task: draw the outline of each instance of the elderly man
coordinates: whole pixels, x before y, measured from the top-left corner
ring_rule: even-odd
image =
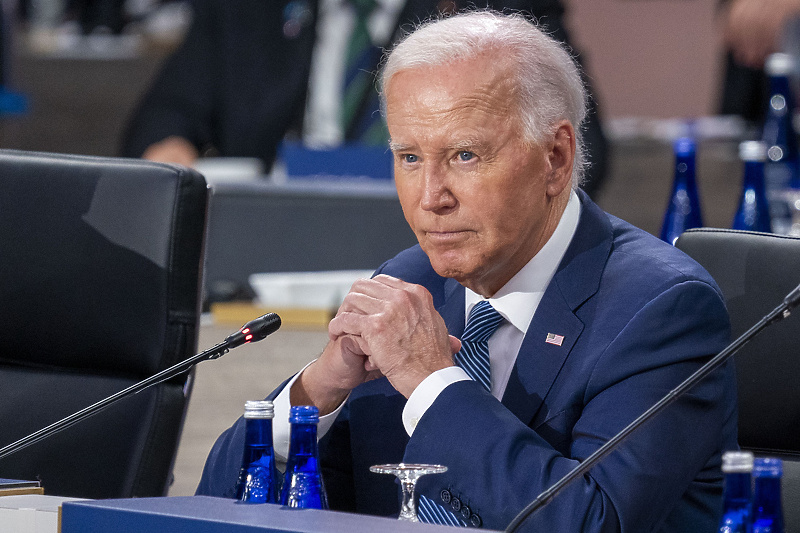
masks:
[[[476,11],[425,24],[400,43],[387,58],[382,75],[384,105],[395,161],[395,180],[402,208],[420,243],[384,264],[372,279],[356,282],[329,327],[330,342],[319,357],[275,394],[276,411],[287,413],[290,404],[315,404],[325,414],[320,429],[325,482],[332,508],[375,514],[398,513],[397,487],[391,478],[368,472],[371,464],[396,462],[445,464],[449,471],[419,481],[420,513],[423,520],[501,529],[526,505],[727,344],[729,321],[720,293],[710,276],[678,250],[602,211],[578,187],[583,167],[579,129],[585,114],[585,95],[574,62],[564,49],[523,17]],[[736,408],[732,369],[728,367],[709,377],[529,520],[540,531],[713,531],[721,502],[720,454],[736,445]],[[210,455],[198,493],[226,495],[234,488],[243,439],[242,421],[221,437]],[[276,425],[276,449],[286,448],[286,429]]]

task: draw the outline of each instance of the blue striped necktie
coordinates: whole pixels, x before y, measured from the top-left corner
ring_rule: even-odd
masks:
[[[487,301],[481,301],[472,308],[468,317],[464,333],[461,340],[462,344],[461,350],[454,356],[456,363],[463,368],[472,379],[482,384],[491,393],[490,359],[489,361],[488,339],[495,331],[504,319]]]
[[[470,310],[464,333],[461,339],[462,345],[461,350],[453,356],[457,364],[464,369],[469,376],[491,392],[491,384],[488,340],[504,319],[487,301],[481,301]],[[455,514],[432,499],[420,494],[418,500],[418,517],[421,522],[460,527],[467,527],[469,512],[463,513],[468,507],[462,508],[461,517]]]

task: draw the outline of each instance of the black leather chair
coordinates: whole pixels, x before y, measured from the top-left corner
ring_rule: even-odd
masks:
[[[0,448],[195,354],[199,324],[203,257],[209,192],[204,178],[194,170],[137,160],[62,155],[0,150]],[[182,375],[119,402],[72,427],[0,460],[0,478],[39,479],[47,494],[93,498],[158,496],[166,494],[191,388],[191,375]]]
[[[783,500],[788,533],[800,531],[800,444],[800,319],[800,309],[795,309],[795,314],[765,329],[734,356],[737,374],[739,407],[739,441],[741,448],[753,451],[756,455],[779,457],[784,460]],[[704,266],[715,279],[723,292],[731,318],[733,335],[737,338],[780,304],[785,296],[800,284],[800,238],[722,229],[701,228],[687,231],[679,238],[676,245]]]

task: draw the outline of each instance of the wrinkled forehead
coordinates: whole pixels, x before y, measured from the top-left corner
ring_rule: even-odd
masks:
[[[517,83],[510,62],[489,53],[451,60],[444,64],[417,66],[399,70],[386,82],[385,91],[387,111],[391,114],[392,110],[407,104],[424,102],[440,110],[455,107],[474,107],[488,113],[507,115],[516,110],[518,99]]]

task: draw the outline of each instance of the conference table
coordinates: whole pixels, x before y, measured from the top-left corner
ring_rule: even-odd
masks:
[[[294,509],[274,504],[243,504],[234,500],[205,496],[194,496],[91,500],[53,496],[38,493],[0,496],[0,533],[149,533],[160,532],[181,533],[312,533],[438,532],[451,531],[450,526],[443,526],[400,521],[396,519],[317,509]]]
[[[199,496],[188,497],[144,498],[121,500],[87,501],[66,502],[63,507],[61,533],[149,533],[163,531],[174,533],[315,533],[319,532],[334,533],[419,532],[419,533],[452,531],[451,527],[398,521],[394,519],[331,511],[291,509],[273,504],[248,505],[225,499]]]

